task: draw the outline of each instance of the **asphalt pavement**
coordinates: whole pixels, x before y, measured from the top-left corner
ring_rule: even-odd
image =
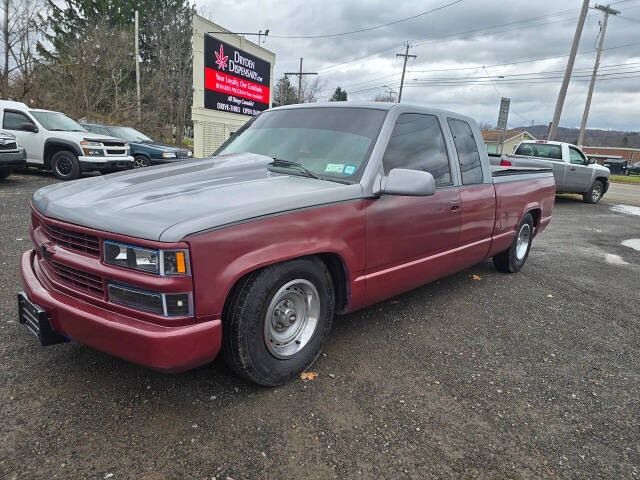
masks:
[[[37,188],[55,182],[49,174],[20,174],[0,183],[0,479],[29,479],[281,479],[576,478],[640,478],[640,252],[634,239],[640,239],[640,218],[634,209],[615,206],[636,201],[640,188],[614,186],[599,205],[588,205],[569,195],[557,198],[551,227],[535,240],[528,262],[519,274],[508,275],[497,272],[489,261],[367,309],[336,319],[328,347],[311,369],[319,375],[313,380],[298,380],[278,388],[261,388],[236,378],[221,361],[178,375],[160,374],[74,343],[41,348],[17,321],[15,293],[20,290],[18,258],[29,247],[29,198]]]

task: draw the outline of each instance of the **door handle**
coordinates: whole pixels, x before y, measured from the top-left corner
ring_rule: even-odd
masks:
[[[459,211],[461,210],[461,206],[459,205],[452,205],[450,211],[454,213]]]
[[[575,171],[576,169],[577,168],[574,167],[570,168],[570,171]]]

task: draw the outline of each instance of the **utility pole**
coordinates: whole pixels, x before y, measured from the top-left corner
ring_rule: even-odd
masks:
[[[609,14],[616,15],[620,13],[620,11],[610,8],[609,6],[596,5],[595,8],[604,12],[604,18],[600,34],[600,38],[597,52],[592,76],[588,91],[587,98],[583,115],[580,130],[578,141],[578,146],[583,146],[585,131],[595,84],[605,37]]]
[[[555,138],[564,103],[576,56],[584,24],[589,6],[589,0],[583,0],[583,3],[573,40],[568,61],[560,91],[558,96],[553,119],[550,129],[549,128],[548,140],[554,140]]]
[[[300,57],[299,72],[288,72],[284,74],[286,76],[291,75],[298,76],[299,80],[298,91],[298,103],[303,103],[302,98],[302,82],[303,76],[308,75],[318,75],[318,72],[303,72],[303,59],[304,58]]]
[[[409,55],[408,52],[410,46],[408,41],[406,44],[406,49],[404,54],[396,54],[397,57],[404,57],[403,69],[402,71],[401,82],[399,90],[398,99],[398,103],[402,102],[401,101],[402,94],[405,75],[406,66],[408,58],[415,58],[418,56],[414,55]]]
[[[136,75],[137,115],[137,119],[140,124],[141,120],[141,114],[140,91],[140,80],[139,57],[139,25],[138,16],[139,18],[138,10],[135,10],[135,57]]]
[[[4,0],[4,9],[3,38],[5,50],[4,51],[4,68],[2,82],[2,87],[4,95],[7,100],[10,98],[9,91],[9,0]]]

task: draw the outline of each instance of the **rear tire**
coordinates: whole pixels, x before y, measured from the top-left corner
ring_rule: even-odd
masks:
[[[67,151],[59,151],[54,154],[51,159],[51,168],[55,177],[61,180],[73,180],[78,178],[80,174],[80,168],[78,158],[73,152]]]
[[[296,377],[308,367],[317,358],[328,338],[334,314],[334,292],[329,271],[320,260],[313,258],[302,258],[270,266],[251,274],[237,286],[223,317],[223,355],[230,368],[245,379],[263,386],[276,386]]]
[[[11,170],[12,169],[4,167],[6,168],[0,168],[0,180],[3,180],[7,178],[11,173]]]
[[[583,202],[591,204],[597,204],[603,196],[604,188],[602,182],[598,180],[596,180],[588,191],[583,194]]]
[[[505,273],[516,273],[523,267],[528,257],[532,242],[534,231],[534,224],[532,215],[527,213],[521,221],[516,231],[516,234],[509,249],[498,254],[493,257],[493,263],[498,270]]]

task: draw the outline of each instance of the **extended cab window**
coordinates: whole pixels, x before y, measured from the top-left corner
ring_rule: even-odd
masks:
[[[19,112],[9,111],[5,111],[3,121],[3,128],[10,130],[23,130],[22,125],[26,123],[33,125],[35,124],[24,114]]]
[[[462,177],[462,183],[466,185],[483,183],[483,175],[479,152],[478,151],[475,138],[468,123],[464,121],[456,119],[448,119],[449,126],[453,135]]]
[[[582,155],[577,149],[573,147],[569,147],[569,156],[570,162],[571,164],[584,165],[585,163],[585,159]]]
[[[425,171],[431,173],[434,177],[436,186],[452,185],[450,166],[443,135],[436,117],[432,115],[416,114],[401,114],[398,118],[382,160],[385,174],[386,176],[394,168],[401,168]]]

